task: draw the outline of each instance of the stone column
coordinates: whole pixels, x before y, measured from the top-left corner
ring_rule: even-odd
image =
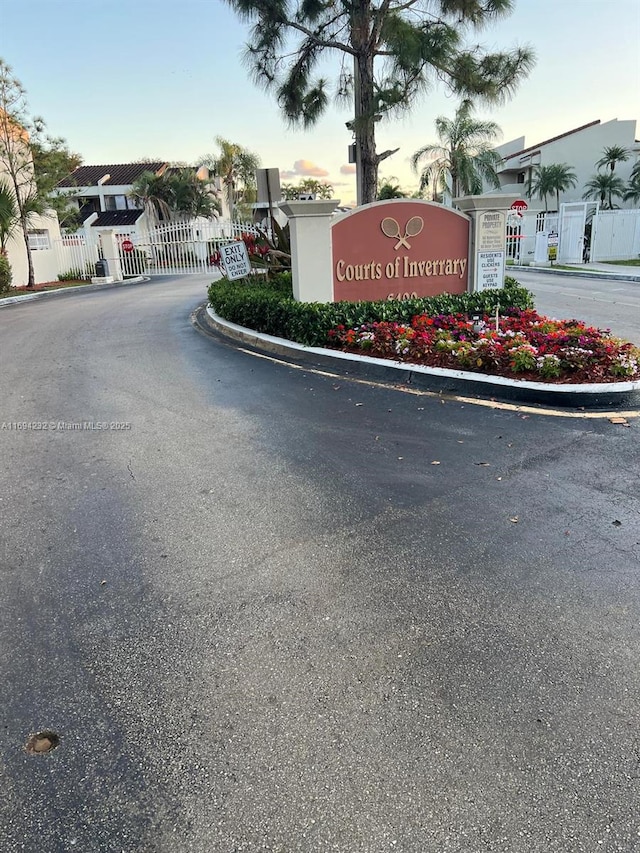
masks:
[[[487,194],[476,196],[467,196],[454,199],[454,206],[471,216],[469,260],[470,271],[469,280],[469,290],[474,291],[497,287],[501,288],[504,284],[506,249],[506,232],[507,216],[513,202],[519,199],[520,195],[504,194]]]
[[[330,224],[331,215],[340,202],[334,199],[326,200],[280,202],[278,206],[288,218],[290,228],[292,259],[293,294],[296,301],[309,302],[333,302],[333,281]]]
[[[118,246],[114,231],[110,230],[105,230],[100,232],[100,236],[104,259],[107,261],[109,274],[115,281],[122,281],[123,277]]]

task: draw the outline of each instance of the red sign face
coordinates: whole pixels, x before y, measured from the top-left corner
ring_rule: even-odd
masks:
[[[121,246],[124,252],[132,252],[134,248],[134,244],[129,240],[127,239],[122,242]]]
[[[525,212],[528,208],[528,204],[523,200],[516,200],[511,204],[511,209],[520,212]]]
[[[376,300],[466,292],[468,283],[469,217],[435,203],[411,200],[396,200],[387,202],[378,202],[361,207],[339,219],[331,226],[334,300]]]

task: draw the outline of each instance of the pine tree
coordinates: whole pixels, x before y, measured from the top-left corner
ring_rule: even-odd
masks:
[[[499,102],[507,98],[534,65],[531,48],[517,48],[509,52],[484,53],[477,46],[467,47],[463,39],[511,12],[514,0],[225,0],[242,18],[253,25],[246,55],[257,82],[274,91],[285,118],[293,125],[313,126],[329,103],[329,81],[316,74],[317,65],[330,53],[341,58],[334,93],[337,100],[354,102],[354,118],[348,124],[355,136],[360,203],[368,203],[376,199],[378,165],[395,151],[376,152],[375,125],[379,119],[412,109],[419,96],[438,80],[444,81],[455,95]]]

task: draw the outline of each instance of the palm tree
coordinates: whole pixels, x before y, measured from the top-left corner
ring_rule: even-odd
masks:
[[[15,228],[20,223],[20,217],[14,194],[6,180],[0,183],[0,255],[6,255],[7,251],[7,243]]]
[[[598,169],[605,167],[608,167],[613,175],[617,162],[626,162],[631,154],[630,150],[618,145],[614,145],[612,146],[606,146],[603,150],[603,155],[595,164]]]
[[[529,197],[536,196],[542,200],[545,210],[548,211],[547,197],[557,191],[555,190],[555,173],[552,165],[546,166],[541,165],[536,167],[533,173],[528,193]]]
[[[420,171],[420,189],[424,190],[430,183],[435,191],[440,185],[450,183],[452,198],[466,194],[482,193],[483,181],[495,188],[500,186],[497,170],[502,158],[491,146],[501,135],[501,130],[495,122],[476,119],[472,117],[473,105],[466,99],[458,108],[453,120],[439,115],[435,123],[439,143],[425,145],[413,154],[411,160],[413,168],[417,174],[419,164],[423,159],[432,160]]]
[[[334,190],[333,185],[314,178],[305,178],[300,183],[295,185],[286,183],[281,185],[281,190],[282,198],[288,201],[297,200],[299,195],[305,193],[314,193],[318,199],[329,199],[333,198]]]
[[[613,197],[622,198],[625,194],[625,187],[622,179],[610,172],[608,173],[596,173],[585,185],[585,192],[582,197],[584,200],[591,199],[599,200],[603,209],[613,209]]]
[[[556,195],[556,210],[559,210],[560,203],[559,200],[559,195],[576,186],[578,182],[577,177],[568,164],[562,163],[557,164],[552,164],[548,167],[550,175],[551,184]]]
[[[640,159],[634,165],[631,172],[628,185],[623,198],[626,201],[631,201],[636,202],[640,201]]]
[[[215,141],[221,152],[216,156],[208,156],[202,161],[222,180],[229,210],[229,215],[233,220],[234,208],[237,202],[247,200],[247,195],[255,188],[256,180],[255,172],[260,166],[260,157],[242,146],[218,136]]]
[[[16,201],[16,197],[11,186],[7,180],[1,180],[0,185],[0,256],[7,256],[7,243],[17,227],[21,227],[23,231],[27,233],[35,218],[41,216],[45,210],[44,200],[36,194],[31,194],[22,199],[22,203],[19,207]],[[28,282],[27,287],[33,287],[32,283]],[[30,261],[30,252],[27,257]]]
[[[170,219],[171,213],[170,202],[170,195],[167,184],[167,180],[164,175],[159,175],[153,172],[144,171],[134,183],[128,197],[141,206],[152,220],[163,221]]]
[[[152,219],[160,222],[201,216],[208,218],[216,216],[219,212],[219,205],[206,183],[199,178],[191,167],[176,167],[167,169],[160,175],[145,171],[135,182],[128,196],[135,202],[141,205]]]
[[[184,167],[173,171],[167,178],[168,190],[168,201],[173,217],[184,218],[195,218],[199,217],[210,218],[216,217],[220,212],[220,205],[206,182],[200,179],[192,168]]]
[[[395,177],[381,178],[379,181],[377,200],[386,200],[407,197],[400,186],[397,182],[397,178]]]

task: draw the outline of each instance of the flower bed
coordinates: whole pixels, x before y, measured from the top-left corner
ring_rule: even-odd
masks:
[[[632,344],[613,337],[608,330],[596,329],[576,320],[556,320],[540,315],[535,311],[513,308],[497,319],[489,315],[471,317],[463,314],[415,315],[410,323],[374,322],[351,328],[339,325],[328,331],[329,346],[375,357],[431,366],[554,383],[600,383],[640,379],[640,349]]]

